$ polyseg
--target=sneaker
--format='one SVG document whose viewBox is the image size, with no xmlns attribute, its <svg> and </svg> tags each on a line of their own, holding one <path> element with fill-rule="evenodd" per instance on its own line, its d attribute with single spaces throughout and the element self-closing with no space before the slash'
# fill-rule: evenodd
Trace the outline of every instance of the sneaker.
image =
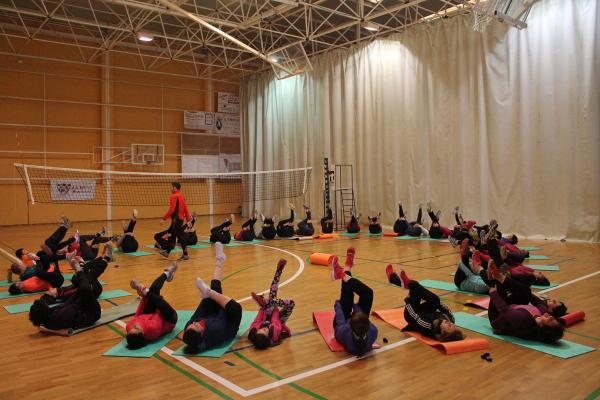
<svg viewBox="0 0 600 400">
<path fill-rule="evenodd" d="M 230 214 L 230 221 L 233 223 L 235 223 L 235 214 L 231 213 L 233 214 Z"/>
<path fill-rule="evenodd" d="M 459 243 L 458 239 L 455 238 L 451 236 L 450 238 L 449 236 L 449 241 L 453 247 L 457 247 L 459 244 Z"/>
<path fill-rule="evenodd" d="M 66 260 L 68 260 L 70 262 L 74 259 L 77 253 L 77 251 L 75 250 L 69 253 L 68 251 L 65 255 Z"/>
<path fill-rule="evenodd" d="M 74 242 L 75 243 L 79 243 L 80 238 L 80 234 L 78 230 L 77 229 L 74 235 L 73 234 Z"/>
<path fill-rule="evenodd" d="M 132 211 L 132 216 L 135 221 L 138 217 L 138 210 L 134 208 Z"/>
<path fill-rule="evenodd" d="M 350 247 L 347 249 L 347 253 L 345 262 L 345 266 L 349 268 L 352 268 L 354 263 L 355 249 L 354 247 Z"/>
<path fill-rule="evenodd" d="M 61 215 L 60 218 L 60 222 L 59 220 L 60 225 L 64 226 L 64 227 L 68 228 L 72 226 L 72 224 L 69 218 L 64 215 Z"/>
<path fill-rule="evenodd" d="M 191 219 L 193 225 L 196 222 L 198 214 L 196 214 L 198 213 L 194 211 L 192 214 Z"/>
<path fill-rule="evenodd" d="M 108 243 L 106 243 L 104 248 L 105 250 L 103 255 L 109 259 L 109 262 L 114 262 L 116 259 L 113 253 L 113 249 L 112 244 Z"/>
<path fill-rule="evenodd" d="M 159 252 L 159 256 L 160 255 L 165 258 L 168 259 L 169 255 L 169 254 L 170 253 L 165 250 L 160 250 Z"/>
<path fill-rule="evenodd" d="M 215 242 L 216 257 L 216 261 L 218 266 L 221 267 L 224 263 L 226 260 L 226 256 L 224 252 L 224 247 L 223 243 L 219 242 Z"/>
<path fill-rule="evenodd" d="M 205 299 L 210 297 L 211 293 L 211 289 L 201 278 L 197 277 L 196 280 L 196 287 L 200 290 L 202 299 Z"/>
<path fill-rule="evenodd" d="M 40 257 L 38 256 L 34 253 L 29 253 L 28 256 L 30 259 L 35 260 L 35 261 L 40 260 Z"/>
<path fill-rule="evenodd" d="M 399 275 L 401 282 L 401 287 L 408 289 L 410 281 L 410 278 L 409 278 L 404 270 L 401 270 Z"/>
<path fill-rule="evenodd" d="M 184 254 L 177 260 L 180 261 L 185 261 L 189 260 L 189 256 L 188 254 Z"/>
<path fill-rule="evenodd" d="M 252 297 L 255 301 L 261 308 L 266 306 L 266 301 L 264 298 L 264 296 L 256 294 L 255 292 L 251 292 L 251 295 Z"/>
<path fill-rule="evenodd" d="M 331 280 L 334 281 L 340 279 L 342 279 L 344 275 L 344 271 L 342 267 L 339 264 L 339 259 L 337 256 L 333 256 L 333 258 L 331 264 Z"/>
<path fill-rule="evenodd" d="M 130 282 L 130 287 L 135 290 L 136 290 L 138 294 L 140 297 L 144 297 L 147 292 L 147 291 L 146 287 L 133 278 Z"/>
<path fill-rule="evenodd" d="M 170 266 L 164 270 L 167 277 L 167 282 L 171 282 L 174 278 L 174 275 L 177 270 L 178 266 L 176 262 L 172 262 Z"/>
<path fill-rule="evenodd" d="M 295 207 L 293 203 L 289 203 L 289 208 L 293 210 L 295 209 Z"/>
<path fill-rule="evenodd" d="M 77 272 L 79 272 L 83 270 L 81 266 L 81 264 L 77 257 L 73 257 L 75 258 L 70 259 L 70 264 L 73 270 L 74 270 Z"/>
<path fill-rule="evenodd" d="M 106 233 L 106 228 L 104 227 L 102 227 L 100 231 L 97 234 L 96 232 L 96 237 L 104 237 Z"/>
<path fill-rule="evenodd" d="M 388 280 L 388 282 L 392 283 L 391 282 L 391 278 L 394 273 L 394 272 L 392 264 L 388 264 L 385 270 Z"/>
</svg>

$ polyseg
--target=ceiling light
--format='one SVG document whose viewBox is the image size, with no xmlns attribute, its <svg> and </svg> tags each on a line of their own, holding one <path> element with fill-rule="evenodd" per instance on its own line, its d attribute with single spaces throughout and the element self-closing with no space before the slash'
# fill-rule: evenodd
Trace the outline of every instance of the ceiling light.
<svg viewBox="0 0 600 400">
<path fill-rule="evenodd" d="M 138 40 L 145 42 L 151 42 L 154 38 L 155 37 L 151 34 L 147 32 L 138 32 L 137 36 Z"/>
<path fill-rule="evenodd" d="M 279 63 L 280 60 L 278 56 L 274 55 L 272 55 L 271 57 L 270 55 L 270 60 L 275 63 Z"/>
<path fill-rule="evenodd" d="M 361 23 L 362 28 L 374 32 L 379 30 L 379 25 L 376 24 L 368 21 Z"/>
</svg>

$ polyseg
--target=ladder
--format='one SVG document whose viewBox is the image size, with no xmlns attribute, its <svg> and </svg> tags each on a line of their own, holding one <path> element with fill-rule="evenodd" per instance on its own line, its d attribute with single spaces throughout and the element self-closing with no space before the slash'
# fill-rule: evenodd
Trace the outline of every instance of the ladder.
<svg viewBox="0 0 600 400">
<path fill-rule="evenodd" d="M 353 165 L 349 164 L 339 164 L 335 166 L 335 214 L 336 230 L 344 230 L 351 217 L 356 211 L 356 203 L 353 185 L 354 181 L 353 176 Z"/>
</svg>

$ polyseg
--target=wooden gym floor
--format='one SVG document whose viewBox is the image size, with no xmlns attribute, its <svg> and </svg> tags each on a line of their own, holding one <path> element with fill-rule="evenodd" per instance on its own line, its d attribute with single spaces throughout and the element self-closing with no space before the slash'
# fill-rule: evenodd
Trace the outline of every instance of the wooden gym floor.
<svg viewBox="0 0 600 400">
<path fill-rule="evenodd" d="M 106 357 L 101 355 L 120 341 L 124 326 L 119 321 L 69 338 L 40 334 L 31 324 L 26 313 L 11 315 L 0 308 L 0 337 L 3 344 L 3 366 L 0 381 L 0 399 L 194 399 L 231 398 L 284 399 L 295 398 L 416 399 L 438 397 L 468 399 L 553 399 L 594 398 L 600 394 L 600 355 L 597 351 L 565 360 L 492 339 L 490 352 L 494 362 L 480 359 L 481 351 L 447 356 L 420 342 L 406 341 L 404 334 L 375 317 L 373 321 L 379 329 L 379 342 L 384 347 L 378 354 L 359 360 L 347 354 L 330 352 L 312 322 L 312 311 L 331 309 L 339 291 L 340 281 L 330 282 L 328 267 L 310 265 L 306 260 L 313 251 L 344 255 L 348 245 L 356 248 L 355 276 L 363 279 L 375 292 L 374 309 L 402 306 L 406 290 L 386 284 L 384 269 L 387 264 L 401 265 L 413 279 L 433 279 L 451 281 L 459 256 L 450 244 L 424 241 L 403 241 L 385 237 L 352 239 L 342 237 L 332 240 L 270 241 L 257 245 L 226 247 L 227 261 L 224 268 L 223 291 L 235 299 L 242 299 L 243 309 L 256 310 L 256 305 L 248 299 L 250 292 L 268 289 L 277 262 L 281 257 L 288 260 L 279 297 L 295 299 L 296 307 L 289 323 L 294 335 L 277 347 L 262 351 L 253 350 L 245 337 L 233 346 L 233 350 L 220 359 L 199 358 L 179 359 L 169 354 L 182 344 L 177 338 L 150 359 Z M 600 305 L 598 299 L 600 284 L 600 244 L 524 240 L 524 244 L 542 247 L 536 254 L 545 254 L 551 259 L 540 263 L 560 265 L 560 272 L 548 272 L 551 281 L 563 284 L 547 294 L 565 301 L 570 310 L 584 310 L 588 316 L 585 321 L 568 328 L 565 339 L 595 347 L 600 344 Z M 173 282 L 165 284 L 162 294 L 177 310 L 194 310 L 200 300 L 193 281 L 197 275 L 209 281 L 214 267 L 214 248 L 190 250 L 190 261 L 182 262 Z M 159 256 L 132 257 L 120 255 L 116 262 L 110 264 L 101 279 L 107 282 L 107 289 L 123 289 L 134 293 L 127 284 L 134 277 L 149 284 L 168 263 Z M 23 247 L 35 251 L 54 228 L 51 224 L 0 228 L 0 245 L 7 250 Z M 135 232 L 141 246 L 152 243 L 153 233 L 161 229 L 157 220 L 140 220 Z M 436 290 L 453 311 L 479 312 L 462 306 L 468 295 Z M 73 226 L 83 233 L 95 233 L 100 226 L 91 222 Z M 103 309 L 130 301 L 132 297 L 101 301 Z M 198 234 L 207 233 L 211 221 L 206 216 L 197 223 Z M 3 305 L 33 301 L 33 297 L 0 300 Z M 475 333 L 465 331 L 469 337 L 478 337 Z"/>
</svg>

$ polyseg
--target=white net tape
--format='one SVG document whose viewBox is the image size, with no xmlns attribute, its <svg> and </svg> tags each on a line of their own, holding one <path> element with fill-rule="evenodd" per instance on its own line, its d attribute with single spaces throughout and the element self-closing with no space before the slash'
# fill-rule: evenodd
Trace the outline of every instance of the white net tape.
<svg viewBox="0 0 600 400">
<path fill-rule="evenodd" d="M 487 27 L 492 20 L 492 16 L 489 10 L 493 8 L 495 1 L 491 1 L 479 2 L 473 6 L 472 10 L 473 18 L 473 30 L 479 32 L 484 32 Z"/>
</svg>

